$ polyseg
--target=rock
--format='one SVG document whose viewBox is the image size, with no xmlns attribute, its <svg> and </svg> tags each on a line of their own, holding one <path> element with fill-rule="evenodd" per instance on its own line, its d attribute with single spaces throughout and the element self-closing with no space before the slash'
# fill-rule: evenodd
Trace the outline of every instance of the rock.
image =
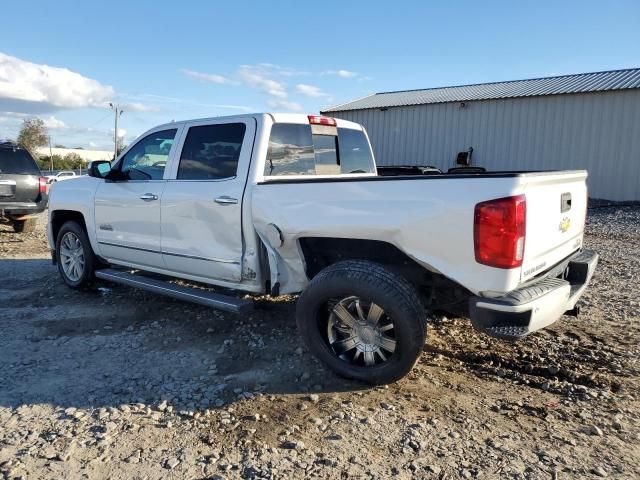
<svg viewBox="0 0 640 480">
<path fill-rule="evenodd" d="M 286 441 L 282 444 L 282 448 L 295 450 L 299 450 L 304 449 L 305 445 L 304 442 L 300 441 L 290 440 L 291 441 Z"/>
<path fill-rule="evenodd" d="M 313 403 L 318 403 L 320 398 L 319 395 L 315 394 L 312 394 L 308 396 L 309 401 L 310 401 Z"/>
<path fill-rule="evenodd" d="M 141 459 L 141 454 L 140 450 L 135 451 L 135 452 L 125 459 L 125 462 L 133 464 L 134 463 L 139 463 Z"/>
<path fill-rule="evenodd" d="M 165 463 L 165 467 L 168 469 L 173 469 L 179 465 L 180 464 L 180 460 L 179 459 L 175 457 L 170 457 L 172 458 L 167 459 Z"/>
<path fill-rule="evenodd" d="M 588 430 L 588 432 L 590 435 L 599 436 L 603 436 L 604 434 L 602 430 L 597 426 L 595 425 L 591 425 Z"/>
<path fill-rule="evenodd" d="M 592 473 L 599 477 L 603 477 L 603 478 L 608 476 L 608 473 L 600 466 L 598 466 L 592 469 Z"/>
<path fill-rule="evenodd" d="M 157 409 L 161 412 L 164 412 L 167 408 L 167 402 L 168 401 L 164 400 L 158 405 Z"/>
</svg>

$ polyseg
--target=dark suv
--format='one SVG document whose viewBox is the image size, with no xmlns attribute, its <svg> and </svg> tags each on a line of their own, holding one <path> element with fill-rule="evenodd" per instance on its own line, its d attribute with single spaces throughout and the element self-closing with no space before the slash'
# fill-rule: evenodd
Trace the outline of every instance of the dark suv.
<svg viewBox="0 0 640 480">
<path fill-rule="evenodd" d="M 42 175 L 35 161 L 28 151 L 12 142 L 0 143 L 0 217 L 9 221 L 17 233 L 34 231 L 36 220 L 34 215 L 45 210 L 48 200 L 46 179 Z"/>
</svg>

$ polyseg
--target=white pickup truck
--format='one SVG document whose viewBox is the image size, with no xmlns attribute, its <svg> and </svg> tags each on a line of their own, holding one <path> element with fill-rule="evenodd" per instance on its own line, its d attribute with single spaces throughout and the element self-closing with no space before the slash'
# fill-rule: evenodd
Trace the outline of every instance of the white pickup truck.
<svg viewBox="0 0 640 480">
<path fill-rule="evenodd" d="M 359 124 L 321 116 L 293 114 L 256 114 L 168 123 L 147 131 L 112 164 L 94 161 L 87 177 L 53 185 L 49 205 L 48 236 L 53 258 L 65 283 L 73 288 L 85 287 L 97 277 L 241 314 L 253 306 L 244 293 L 277 295 L 302 292 L 297 302 L 297 325 L 310 351 L 338 374 L 373 383 L 389 383 L 402 377 L 412 368 L 424 346 L 428 313 L 443 311 L 469 317 L 476 329 L 496 337 L 514 340 L 553 323 L 566 313 L 577 315 L 577 303 L 595 270 L 598 254 L 582 249 L 587 204 L 586 171 L 463 173 L 440 173 L 430 168 L 415 176 L 379 176 L 366 132 Z M 174 279 L 194 281 L 212 288 L 191 288 Z"/>
</svg>

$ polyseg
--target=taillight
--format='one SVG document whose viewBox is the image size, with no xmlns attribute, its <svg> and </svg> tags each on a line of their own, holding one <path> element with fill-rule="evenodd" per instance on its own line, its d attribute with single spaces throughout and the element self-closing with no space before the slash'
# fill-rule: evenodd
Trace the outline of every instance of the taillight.
<svg viewBox="0 0 640 480">
<path fill-rule="evenodd" d="M 474 223 L 474 245 L 476 262 L 498 268 L 516 268 L 522 265 L 525 245 L 526 223 L 526 199 L 524 195 L 496 199 L 477 204 L 475 208 Z"/>
<path fill-rule="evenodd" d="M 39 177 L 39 193 L 46 193 L 47 191 L 47 179 L 44 177 Z"/>
<path fill-rule="evenodd" d="M 335 118 L 313 115 L 308 115 L 308 119 L 310 124 L 320 125 L 335 126 L 337 125 Z"/>
</svg>

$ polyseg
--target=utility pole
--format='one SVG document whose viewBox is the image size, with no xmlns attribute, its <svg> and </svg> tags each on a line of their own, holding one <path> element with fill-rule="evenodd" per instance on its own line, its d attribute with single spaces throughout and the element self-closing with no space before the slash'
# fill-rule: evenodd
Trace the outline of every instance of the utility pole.
<svg viewBox="0 0 640 480">
<path fill-rule="evenodd" d="M 115 104 L 110 102 L 109 104 L 112 110 L 114 110 L 115 114 L 114 140 L 114 161 L 118 155 L 118 142 L 119 144 L 118 137 L 118 122 L 119 116 L 124 112 L 119 106 Z"/>
<path fill-rule="evenodd" d="M 51 137 L 49 134 L 48 138 L 49 142 L 50 158 L 50 170 L 52 173 L 53 169 L 53 161 L 51 143 Z"/>
</svg>

